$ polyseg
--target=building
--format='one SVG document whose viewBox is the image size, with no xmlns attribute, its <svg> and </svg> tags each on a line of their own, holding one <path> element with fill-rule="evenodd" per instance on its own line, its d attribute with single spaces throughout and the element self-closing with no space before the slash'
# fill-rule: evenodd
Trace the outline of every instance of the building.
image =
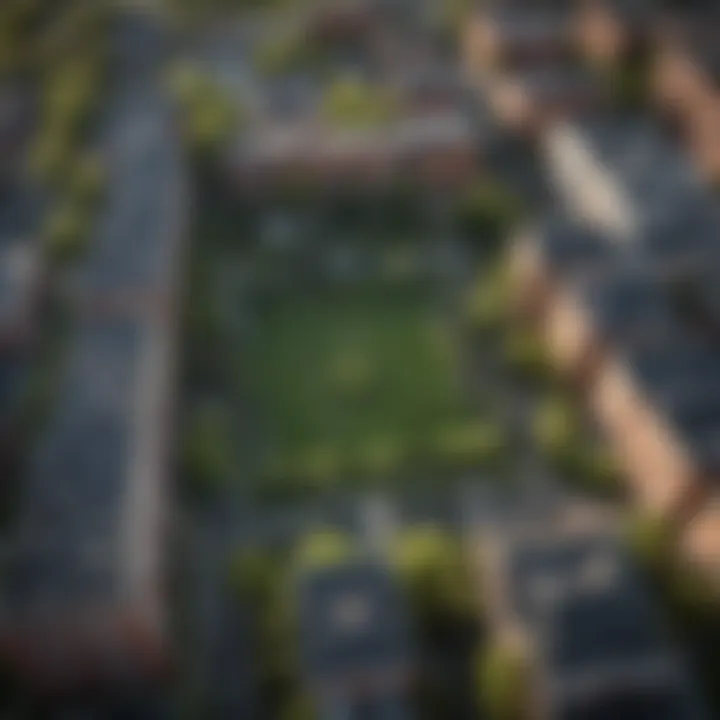
<svg viewBox="0 0 720 720">
<path fill-rule="evenodd" d="M 0 607 L 0 655 L 21 681 L 35 691 L 54 693 L 130 680 L 147 680 L 166 669 L 169 659 L 165 573 L 166 514 L 170 498 L 167 475 L 174 393 L 177 304 L 188 211 L 187 176 L 172 104 L 158 84 L 162 45 L 155 19 L 146 13 L 129 11 L 118 26 L 128 56 L 116 68 L 117 83 L 104 139 L 111 171 L 107 196 L 90 249 L 75 278 L 77 317 L 57 398 L 30 460 Z"/>
<path fill-rule="evenodd" d="M 579 66 L 551 64 L 545 66 L 500 74 L 488 81 L 487 88 L 489 103 L 494 115 L 501 124 L 512 130 L 537 137 L 546 129 L 560 120 L 583 116 L 600 108 L 605 102 L 604 93 L 601 86 L 590 72 Z"/>
<path fill-rule="evenodd" d="M 14 556 L 7 570 L 0 624 L 0 650 L 16 671 L 35 686 L 51 691 L 158 672 L 166 658 L 163 549 L 166 478 L 166 435 L 169 427 L 170 337 L 163 322 L 130 316 L 87 320 L 80 329 L 56 409 L 34 457 L 24 494 Z"/>
<path fill-rule="evenodd" d="M 572 13 L 573 3 L 565 0 L 543 0 L 539 3 L 525 0 L 497 0 L 478 7 L 467 22 L 462 36 L 462 52 L 465 69 L 470 77 L 481 79 L 500 71 L 505 71 L 534 66 L 543 61 L 565 59 L 573 54 Z"/>
<path fill-rule="evenodd" d="M 700 13 L 691 18 L 685 17 L 665 26 L 658 34 L 656 59 L 653 67 L 652 92 L 657 105 L 669 125 L 690 150 L 694 163 L 703 177 L 712 182 L 720 180 L 720 133 L 718 129 L 720 118 L 720 53 L 717 48 L 720 37 L 720 17 L 716 10 L 714 14 Z"/>
<path fill-rule="evenodd" d="M 609 519 L 594 509 L 564 504 L 546 519 L 511 522 L 502 527 L 493 527 L 470 538 L 485 594 L 485 605 L 490 617 L 491 641 L 521 655 L 528 670 L 525 689 L 528 719 L 645 717 L 700 718 L 706 717 L 683 661 L 669 639 L 662 618 L 652 599 L 610 528 Z"/>
<path fill-rule="evenodd" d="M 412 654 L 407 612 L 395 582 L 387 569 L 374 563 L 361 561 L 304 572 L 298 580 L 298 609 L 301 659 L 306 685 L 314 700 L 318 718 L 330 720 L 339 717 L 396 718 L 408 718 L 412 716 L 407 706 L 407 694 L 412 678 Z"/>
<path fill-rule="evenodd" d="M 576 36 L 584 55 L 594 63 L 604 66 L 622 66 L 628 61 L 646 54 L 652 43 L 660 9 L 657 4 L 646 0 L 581 0 L 575 21 Z"/>
<path fill-rule="evenodd" d="M 246 192 L 267 192 L 289 183 L 299 182 L 325 190 L 351 189 L 381 191 L 397 180 L 406 180 L 438 190 L 455 188 L 473 180 L 479 169 L 478 141 L 467 118 L 457 109 L 439 112 L 422 112 L 372 127 L 354 128 L 334 128 L 316 123 L 299 123 L 271 125 L 257 129 L 240 140 L 229 160 L 231 173 L 240 190 Z"/>
<path fill-rule="evenodd" d="M 708 192 L 691 166 L 665 139 L 657 127 L 645 120 L 616 116 L 610 116 L 586 121 L 558 124 L 546 133 L 543 143 L 543 150 L 550 176 L 559 197 L 569 213 L 610 233 L 620 242 L 644 237 L 650 243 L 658 233 L 665 238 L 675 232 L 681 237 L 691 236 L 717 221 L 717 211 Z"/>
<path fill-rule="evenodd" d="M 544 323 L 555 295 L 567 279 L 578 274 L 585 276 L 589 273 L 601 272 L 601 268 L 610 262 L 614 255 L 613 246 L 604 235 L 583 224 L 563 216 L 546 219 L 543 223 L 522 228 L 511 241 L 508 262 L 516 308 L 520 314 L 536 324 Z"/>
</svg>

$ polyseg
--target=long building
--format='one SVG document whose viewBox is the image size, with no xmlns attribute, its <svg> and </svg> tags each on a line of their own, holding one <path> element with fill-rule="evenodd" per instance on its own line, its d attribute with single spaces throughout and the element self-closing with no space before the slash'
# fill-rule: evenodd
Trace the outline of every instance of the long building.
<svg viewBox="0 0 720 720">
<path fill-rule="evenodd" d="M 502 528 L 493 526 L 470 535 L 470 543 L 481 579 L 492 629 L 490 641 L 520 655 L 526 667 L 525 686 L 516 688 L 524 701 L 524 717 L 535 720 L 613 719 L 618 717 L 691 719 L 707 717 L 682 657 L 674 647 L 662 617 L 649 592 L 612 531 L 605 513 L 570 503 L 544 519 L 507 522 Z"/>
<path fill-rule="evenodd" d="M 161 34 L 148 15 L 129 15 L 119 20 L 115 40 L 118 56 L 106 143 L 110 179 L 107 200 L 91 249 L 78 274 L 75 302 L 78 318 L 56 404 L 31 460 L 18 526 L 15 551 L 7 569 L 0 620 L 0 651 L 23 680 L 40 690 L 61 691 L 92 683 L 144 678 L 161 670 L 167 660 L 164 542 L 168 498 L 167 461 L 175 363 L 176 306 L 188 199 L 181 147 L 171 105 L 159 87 Z"/>
<path fill-rule="evenodd" d="M 579 122 L 560 123 L 548 131 L 544 140 L 544 152 L 551 180 L 568 212 L 609 232 L 619 241 L 642 239 L 652 243 L 655 237 L 662 239 L 674 233 L 689 241 L 701 240 L 708 226 L 714 231 L 718 222 L 716 209 L 710 195 L 689 163 L 662 135 L 659 129 L 650 122 L 633 118 L 610 116 Z"/>
</svg>

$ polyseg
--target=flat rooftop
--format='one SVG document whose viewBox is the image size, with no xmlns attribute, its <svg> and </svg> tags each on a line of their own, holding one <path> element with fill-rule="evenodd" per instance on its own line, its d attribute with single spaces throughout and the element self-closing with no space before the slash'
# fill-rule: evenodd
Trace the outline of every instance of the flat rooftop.
<svg viewBox="0 0 720 720">
<path fill-rule="evenodd" d="M 394 580 L 387 569 L 372 563 L 354 562 L 305 574 L 299 580 L 299 610 L 301 651 L 305 670 L 312 684 L 318 685 L 351 683 L 356 677 L 368 674 L 387 676 L 392 672 L 406 672 L 411 659 L 408 624 L 405 608 Z"/>
</svg>

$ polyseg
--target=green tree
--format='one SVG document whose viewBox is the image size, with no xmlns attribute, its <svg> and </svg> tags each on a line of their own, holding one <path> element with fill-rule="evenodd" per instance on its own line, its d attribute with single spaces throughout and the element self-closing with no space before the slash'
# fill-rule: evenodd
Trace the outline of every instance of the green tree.
<svg viewBox="0 0 720 720">
<path fill-rule="evenodd" d="M 106 170 L 101 158 L 96 153 L 83 153 L 76 161 L 70 181 L 70 189 L 73 196 L 76 200 L 84 205 L 91 204 L 100 198 L 106 186 Z"/>
<path fill-rule="evenodd" d="M 301 570 L 313 570 L 330 566 L 345 562 L 351 557 L 354 551 L 353 544 L 349 536 L 338 530 L 328 528 L 315 531 L 302 538 L 296 547 L 294 555 L 294 565 Z"/>
<path fill-rule="evenodd" d="M 89 220 L 87 214 L 73 203 L 66 201 L 49 214 L 43 233 L 47 249 L 51 257 L 57 261 L 62 262 L 74 258 L 83 251 L 88 240 Z"/>
<path fill-rule="evenodd" d="M 569 402 L 561 396 L 553 396 L 542 401 L 536 410 L 533 420 L 533 434 L 538 447 L 546 453 L 553 460 L 561 460 L 576 448 L 578 440 L 578 420 Z"/>
<path fill-rule="evenodd" d="M 183 448 L 183 468 L 194 490 L 204 496 L 213 492 L 227 483 L 232 470 L 233 456 L 233 443 L 230 420 L 226 410 L 221 404 L 208 402 L 199 406 L 190 419 Z"/>
<path fill-rule="evenodd" d="M 496 465 L 502 458 L 506 449 L 506 438 L 502 427 L 499 423 L 490 421 L 471 421 L 463 423 L 456 423 L 442 427 L 439 431 L 435 440 L 436 450 L 444 461 L 454 465 L 465 467 Z"/>
<path fill-rule="evenodd" d="M 505 239 L 521 215 L 520 208 L 514 196 L 502 186 L 488 180 L 484 180 L 474 185 L 461 197 L 456 210 L 456 221 L 460 229 L 472 242 L 479 251 L 494 253 Z"/>
<path fill-rule="evenodd" d="M 395 117 L 396 109 L 392 99 L 385 93 L 372 85 L 353 76 L 341 76 L 328 86 L 322 101 L 321 112 L 325 119 L 335 125 L 355 127 L 373 126 L 386 123 Z"/>
<path fill-rule="evenodd" d="M 526 664 L 520 652 L 497 644 L 490 644 L 479 653 L 476 663 L 476 669 L 480 704 L 488 720 L 520 720 L 527 716 L 527 673 Z"/>
<path fill-rule="evenodd" d="M 461 544 L 455 537 L 434 525 L 428 524 L 408 528 L 396 534 L 390 553 L 391 563 L 401 580 L 412 603 L 421 619 L 428 625 L 443 624 L 449 620 L 465 620 L 472 611 L 473 600 L 469 580 L 469 574 Z"/>
</svg>

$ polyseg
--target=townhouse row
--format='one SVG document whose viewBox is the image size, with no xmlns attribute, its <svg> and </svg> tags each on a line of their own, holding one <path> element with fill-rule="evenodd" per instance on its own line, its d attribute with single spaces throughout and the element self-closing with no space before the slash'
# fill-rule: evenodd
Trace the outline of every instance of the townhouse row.
<svg viewBox="0 0 720 720">
<path fill-rule="evenodd" d="M 617 77 L 626 76 L 655 108 L 675 135 L 686 144 L 702 177 L 715 183 L 720 175 L 720 98 L 718 41 L 720 37 L 720 10 L 712 3 L 700 1 L 659 3 L 646 0 L 545 0 L 535 3 L 495 0 L 476 11 L 465 26 L 462 41 L 466 73 L 484 86 L 496 115 L 507 126 L 536 135 L 560 118 L 590 114 L 613 103 L 608 83 L 602 81 L 613 71 Z"/>
<path fill-rule="evenodd" d="M 563 204 L 556 217 L 519 233 L 513 245 L 511 263 L 520 313 L 543 335 L 555 364 L 575 384 L 605 432 L 625 470 L 633 494 L 641 506 L 676 523 L 687 555 L 716 579 L 720 570 L 720 527 L 717 494 L 718 461 L 717 432 L 720 427 L 720 405 L 716 391 L 720 363 L 719 320 L 714 290 L 719 266 L 720 220 L 714 201 L 683 158 L 642 122 L 603 119 L 559 126 L 545 138 L 546 160 Z"/>
<path fill-rule="evenodd" d="M 111 101 L 105 145 L 110 175 L 107 200 L 90 250 L 75 275 L 71 289 L 76 316 L 55 404 L 30 459 L 11 553 L 5 572 L 0 609 L 0 654 L 18 678 L 40 692 L 60 692 L 96 683 L 137 680 L 162 671 L 168 662 L 166 545 L 171 494 L 167 470 L 172 419 L 178 293 L 188 211 L 187 177 L 172 105 L 159 89 L 161 63 L 148 60 L 143 77 L 121 63 Z M 162 43 L 150 17 L 130 15 L 123 21 L 121 47 L 132 37 L 155 51 Z"/>
<path fill-rule="evenodd" d="M 697 720 L 710 717 L 684 657 L 674 643 L 666 621 L 618 537 L 610 516 L 601 508 L 573 502 L 559 504 L 548 515 L 510 519 L 499 525 L 479 525 L 468 537 L 471 571 L 476 578 L 489 627 L 488 643 L 518 668 L 514 689 L 518 712 L 512 716 L 532 720 L 605 720 L 609 718 L 666 718 L 676 720 Z"/>
</svg>

